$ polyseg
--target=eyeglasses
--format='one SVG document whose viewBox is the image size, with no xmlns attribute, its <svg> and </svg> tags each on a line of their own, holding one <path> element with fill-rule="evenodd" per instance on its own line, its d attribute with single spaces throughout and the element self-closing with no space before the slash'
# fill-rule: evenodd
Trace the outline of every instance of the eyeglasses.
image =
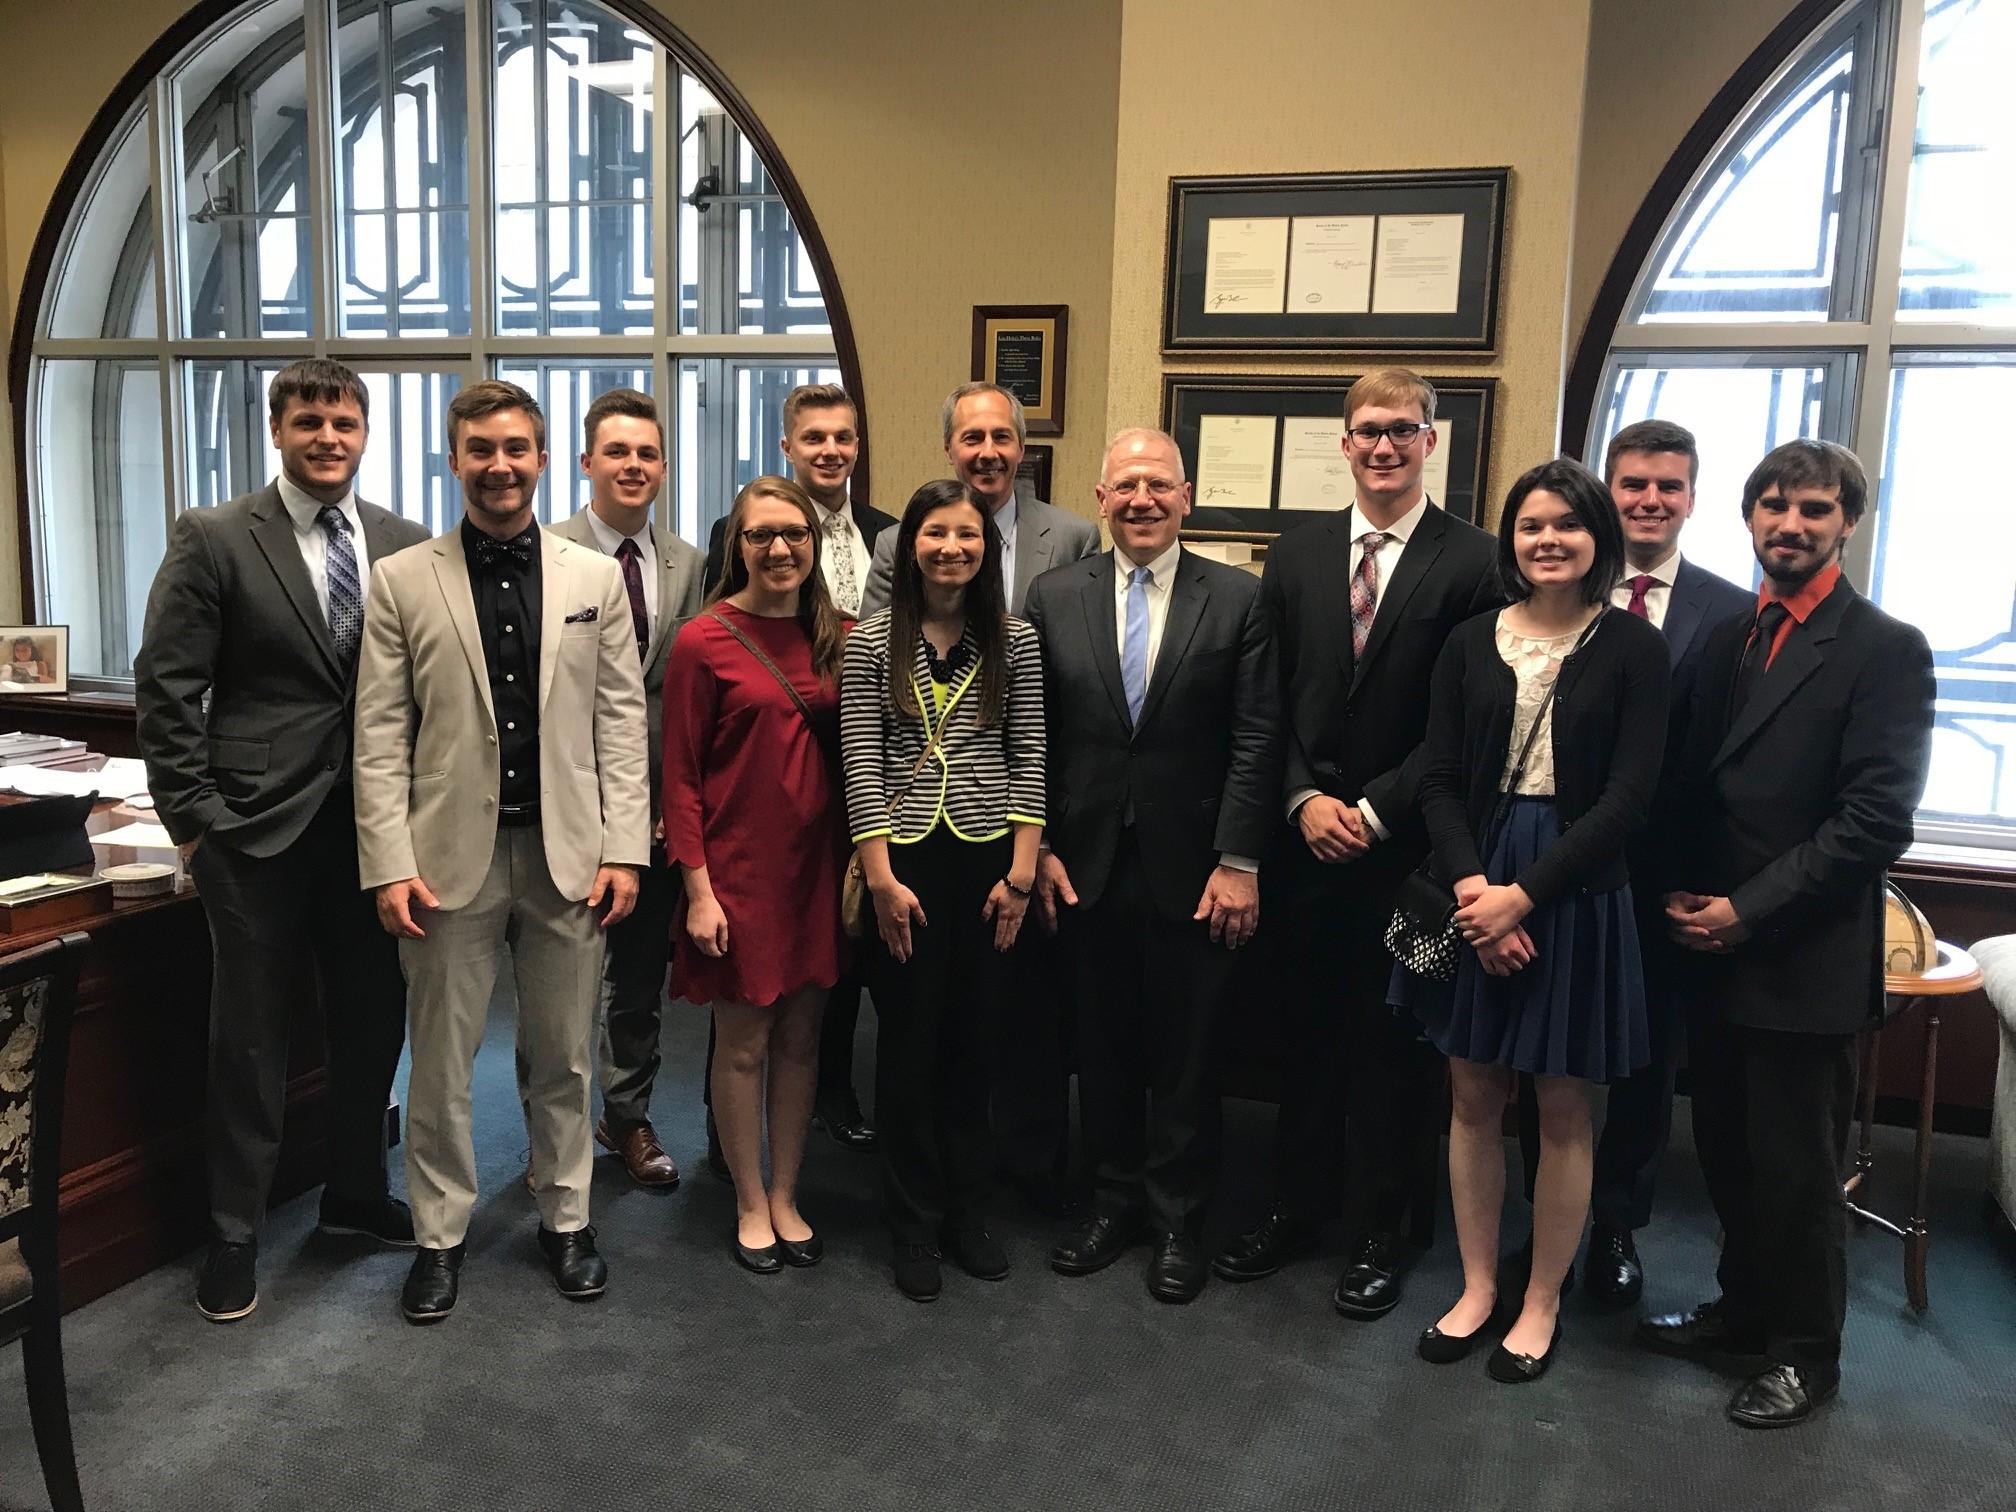
<svg viewBox="0 0 2016 1512">
<path fill-rule="evenodd" d="M 767 550 L 774 541 L 781 537 L 789 547 L 795 548 L 805 545 L 811 539 L 812 530 L 803 524 L 777 528 L 761 526 L 744 529 L 739 533 L 742 541 L 759 551 Z"/>
<path fill-rule="evenodd" d="M 1155 499 L 1164 500 L 1172 496 L 1182 487 L 1181 483 L 1162 477 L 1147 478 L 1129 477 L 1104 485 L 1106 491 L 1118 498 L 1126 499 L 1135 497 L 1144 491 Z"/>
<path fill-rule="evenodd" d="M 1404 448 L 1409 445 L 1424 431 L 1433 427 L 1411 422 L 1398 422 L 1381 427 L 1368 424 L 1351 427 L 1346 434 L 1360 446 L 1368 450 L 1375 448 L 1382 437 L 1389 438 L 1396 448 Z"/>
</svg>

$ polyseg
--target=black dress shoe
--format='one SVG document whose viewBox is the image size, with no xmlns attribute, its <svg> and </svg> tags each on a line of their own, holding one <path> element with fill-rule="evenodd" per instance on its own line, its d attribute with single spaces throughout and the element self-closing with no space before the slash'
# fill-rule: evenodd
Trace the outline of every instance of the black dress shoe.
<svg viewBox="0 0 2016 1512">
<path fill-rule="evenodd" d="M 1211 1271 L 1230 1282 L 1260 1279 L 1273 1275 L 1289 1260 L 1315 1249 L 1321 1226 L 1315 1222 L 1276 1212 L 1270 1214 L 1255 1228 L 1233 1239 L 1211 1262 Z"/>
<path fill-rule="evenodd" d="M 718 1130 L 710 1110 L 706 1120 L 707 1148 L 704 1163 L 710 1174 L 720 1181 L 732 1184 L 732 1176 L 719 1140 Z"/>
<path fill-rule="evenodd" d="M 866 1152 L 874 1150 L 878 1143 L 878 1131 L 861 1110 L 857 1094 L 850 1088 L 842 1092 L 816 1099 L 812 1122 L 813 1127 L 823 1129 L 842 1147 Z"/>
<path fill-rule="evenodd" d="M 758 1247 L 750 1247 L 741 1243 L 738 1235 L 733 1241 L 733 1252 L 738 1263 L 747 1270 L 760 1275 L 777 1274 L 782 1269 L 783 1257 L 779 1243 L 775 1240 L 769 1245 Z"/>
<path fill-rule="evenodd" d="M 1430 1325 L 1420 1336 L 1417 1342 L 1417 1352 L 1422 1359 L 1434 1364 L 1446 1364 L 1458 1362 L 1470 1354 L 1489 1326 L 1488 1321 L 1467 1335 L 1457 1336 L 1443 1333 L 1437 1325 Z"/>
<path fill-rule="evenodd" d="M 410 1210 L 406 1203 L 388 1195 L 363 1201 L 348 1200 L 332 1196 L 325 1191 L 319 1208 L 318 1228 L 328 1234 L 367 1237 L 390 1247 L 414 1247 L 416 1243 Z"/>
<path fill-rule="evenodd" d="M 1642 1318 L 1635 1328 L 1635 1338 L 1643 1346 L 1684 1359 L 1701 1360 L 1762 1355 L 1764 1346 L 1762 1334 L 1733 1325 L 1723 1300 L 1719 1298 L 1688 1311 Z"/>
<path fill-rule="evenodd" d="M 1583 1279 L 1589 1296 L 1602 1304 L 1620 1306 L 1634 1302 L 1640 1297 L 1643 1287 L 1643 1270 L 1630 1231 L 1598 1226 L 1592 1232 L 1583 1266 Z"/>
<path fill-rule="evenodd" d="M 565 1296 L 574 1300 L 589 1300 L 602 1294 L 607 1284 L 608 1266 L 596 1249 L 594 1228 L 588 1227 L 563 1233 L 550 1230 L 542 1225 L 538 1231 L 538 1242 L 551 1270 L 557 1289 Z"/>
<path fill-rule="evenodd" d="M 256 1264 L 256 1242 L 234 1243 L 212 1240 L 199 1279 L 196 1298 L 199 1311 L 210 1321 L 221 1323 L 235 1321 L 249 1315 L 257 1307 Z"/>
<path fill-rule="evenodd" d="M 1727 1414 L 1733 1422 L 1749 1428 L 1768 1429 L 1795 1426 L 1810 1419 L 1837 1391 L 1838 1383 L 1817 1384 L 1794 1366 L 1780 1364 L 1750 1379 L 1737 1389 L 1729 1402 Z"/>
<path fill-rule="evenodd" d="M 1341 1315 L 1360 1320 L 1376 1319 L 1391 1311 L 1401 1299 L 1403 1278 L 1413 1261 L 1413 1252 L 1398 1235 L 1376 1232 L 1362 1241 L 1351 1263 L 1342 1274 L 1333 1295 L 1333 1304 Z"/>
<path fill-rule="evenodd" d="M 444 1249 L 419 1246 L 401 1293 L 400 1304 L 402 1312 L 409 1322 L 423 1324 L 437 1322 L 446 1317 L 456 1304 L 459 1288 L 459 1274 L 465 1254 L 464 1243 Z"/>
<path fill-rule="evenodd" d="M 1501 1345 L 1496 1348 L 1487 1362 L 1487 1373 L 1492 1379 L 1505 1384 L 1522 1384 L 1536 1381 L 1546 1374 L 1558 1352 L 1561 1330 L 1557 1322 L 1547 1353 L 1537 1356 L 1514 1353 Z"/>
<path fill-rule="evenodd" d="M 790 1240 L 779 1237 L 776 1241 L 776 1250 L 784 1263 L 796 1268 L 809 1268 L 817 1265 L 824 1256 L 823 1241 L 816 1232 L 803 1241 Z"/>
<path fill-rule="evenodd" d="M 1188 1233 L 1166 1232 L 1156 1237 L 1154 1253 L 1147 1269 L 1146 1284 L 1150 1295 L 1159 1301 L 1176 1304 L 1189 1303 L 1200 1294 L 1206 1282 L 1207 1269 L 1201 1245 Z"/>
<path fill-rule="evenodd" d="M 1141 1220 L 1135 1215 L 1096 1214 L 1084 1222 L 1079 1229 L 1055 1248 L 1050 1257 L 1051 1268 L 1060 1274 L 1070 1276 L 1086 1275 L 1099 1271 L 1117 1260 L 1125 1250 L 1145 1236 Z"/>
<path fill-rule="evenodd" d="M 933 1244 L 900 1244 L 895 1245 L 893 1267 L 895 1284 L 904 1295 L 914 1301 L 927 1302 L 935 1300 L 942 1290 L 942 1272 L 940 1250 Z"/>
<path fill-rule="evenodd" d="M 981 1219 L 969 1218 L 948 1225 L 942 1237 L 942 1251 L 973 1278 L 990 1281 L 1002 1280 L 1009 1274 L 1010 1265 L 1006 1252 Z"/>
</svg>

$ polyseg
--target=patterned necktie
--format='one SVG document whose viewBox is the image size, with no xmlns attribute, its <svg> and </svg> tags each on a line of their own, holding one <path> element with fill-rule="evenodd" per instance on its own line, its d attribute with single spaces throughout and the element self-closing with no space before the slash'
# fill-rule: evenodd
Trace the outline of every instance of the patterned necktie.
<svg viewBox="0 0 2016 1512">
<path fill-rule="evenodd" d="M 641 553 L 635 541 L 627 537 L 619 543 L 616 554 L 621 567 L 631 611 L 640 661 L 646 660 L 648 654 L 649 624 L 647 603 L 642 580 L 640 563 Z"/>
<path fill-rule="evenodd" d="M 1731 711 L 1732 720 L 1744 707 L 1753 695 L 1767 668 L 1778 631 L 1790 614 L 1784 603 L 1775 600 L 1765 604 L 1758 614 L 1741 660 L 1732 692 Z"/>
<path fill-rule="evenodd" d="M 1362 658 L 1376 613 L 1378 584 L 1378 555 L 1380 548 L 1389 538 L 1384 532 L 1366 532 L 1357 539 L 1362 551 L 1359 567 L 1353 577 L 1350 590 L 1351 630 L 1354 659 Z"/>
<path fill-rule="evenodd" d="M 362 605 L 357 563 L 348 521 L 336 505 L 325 505 L 318 511 L 317 520 L 325 534 L 326 617 L 340 662 L 346 667 L 353 665 L 361 637 Z"/>
<path fill-rule="evenodd" d="M 831 595 L 839 612 L 849 618 L 857 615 L 860 604 L 860 592 L 847 516 L 843 511 L 824 511 L 823 522 L 826 555 L 831 567 L 830 577 Z"/>
<path fill-rule="evenodd" d="M 1647 601 L 1648 589 L 1658 580 L 1648 574 L 1638 574 L 1629 579 L 1630 595 L 1626 608 L 1628 613 L 1649 621 L 1649 607 Z"/>
<path fill-rule="evenodd" d="M 1137 723 L 1145 701 L 1148 677 L 1149 609 L 1146 589 L 1152 581 L 1152 569 L 1137 566 L 1130 574 L 1125 607 L 1125 632 L 1122 649 L 1121 666 L 1123 685 L 1131 723 Z"/>
</svg>

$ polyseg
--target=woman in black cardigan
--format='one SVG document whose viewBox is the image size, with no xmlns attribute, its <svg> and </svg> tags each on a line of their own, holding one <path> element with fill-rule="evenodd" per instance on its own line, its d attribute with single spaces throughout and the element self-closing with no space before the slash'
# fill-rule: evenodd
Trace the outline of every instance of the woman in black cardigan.
<svg viewBox="0 0 2016 1512">
<path fill-rule="evenodd" d="M 1440 1364 L 1464 1357 L 1494 1312 L 1504 1168 L 1500 1121 L 1516 1072 L 1534 1076 L 1541 1111 L 1541 1155 L 1534 1197 L 1533 1266 L 1522 1310 L 1488 1368 L 1508 1384 L 1537 1378 L 1551 1364 L 1563 1280 L 1578 1245 L 1589 1202 L 1592 1165 L 1592 1083 L 1603 1083 L 1644 1066 L 1648 1056 L 1643 978 L 1625 863 L 1625 840 L 1645 822 L 1660 769 L 1667 718 L 1668 666 L 1662 635 L 1645 620 L 1607 607 L 1624 562 L 1622 532 L 1608 488 L 1582 465 L 1563 458 L 1529 470 L 1512 488 L 1501 516 L 1498 563 L 1509 605 L 1461 624 L 1446 643 L 1434 672 L 1420 801 L 1438 875 L 1453 886 L 1464 941 L 1453 985 L 1395 972 L 1395 1002 L 1412 1009 L 1451 1062 L 1450 1178 L 1466 1285 L 1460 1300 L 1421 1336 L 1420 1354 Z"/>
</svg>

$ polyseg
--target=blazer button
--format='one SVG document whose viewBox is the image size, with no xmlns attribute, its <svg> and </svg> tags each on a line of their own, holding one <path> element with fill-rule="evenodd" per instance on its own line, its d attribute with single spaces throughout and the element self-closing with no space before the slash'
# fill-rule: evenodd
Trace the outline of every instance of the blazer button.
<svg viewBox="0 0 2016 1512">
<path fill-rule="evenodd" d="M 338 770 L 338 763 L 332 761 L 325 763 L 325 770 L 332 772 Z"/>
</svg>

